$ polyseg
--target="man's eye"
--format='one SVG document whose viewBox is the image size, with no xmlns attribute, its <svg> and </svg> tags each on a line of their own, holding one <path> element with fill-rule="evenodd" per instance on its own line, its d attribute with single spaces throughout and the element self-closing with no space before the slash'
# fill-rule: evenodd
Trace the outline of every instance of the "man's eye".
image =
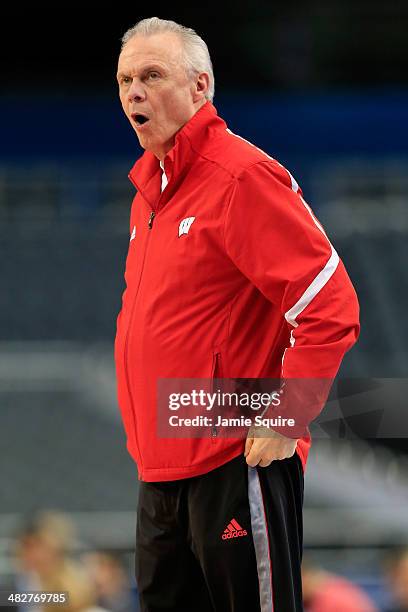
<svg viewBox="0 0 408 612">
<path fill-rule="evenodd" d="M 154 71 L 152 71 L 148 73 L 148 78 L 154 80 L 155 80 L 160 77 L 159 73 Z"/>
</svg>

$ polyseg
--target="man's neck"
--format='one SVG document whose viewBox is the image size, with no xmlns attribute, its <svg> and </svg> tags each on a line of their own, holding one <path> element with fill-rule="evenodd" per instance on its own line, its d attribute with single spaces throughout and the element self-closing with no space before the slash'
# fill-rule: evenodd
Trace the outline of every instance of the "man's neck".
<svg viewBox="0 0 408 612">
<path fill-rule="evenodd" d="M 204 98 L 195 108 L 194 112 L 191 116 L 174 134 L 169 141 L 168 141 L 161 147 L 156 151 L 151 151 L 159 161 L 162 162 L 168 153 L 174 146 L 175 142 L 175 138 L 177 134 L 191 119 L 205 104 L 208 101 Z"/>
<path fill-rule="evenodd" d="M 162 163 L 164 162 L 164 159 L 170 150 L 174 147 L 175 141 L 176 132 L 170 140 L 162 147 L 158 150 L 156 151 L 152 151 L 156 158 Z"/>
</svg>

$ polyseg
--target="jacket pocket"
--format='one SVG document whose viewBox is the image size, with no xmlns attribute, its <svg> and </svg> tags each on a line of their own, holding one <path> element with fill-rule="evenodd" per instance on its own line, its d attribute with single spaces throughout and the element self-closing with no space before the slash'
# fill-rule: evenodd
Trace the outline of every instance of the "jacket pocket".
<svg viewBox="0 0 408 612">
<path fill-rule="evenodd" d="M 221 353 L 217 352 L 213 354 L 212 370 L 211 374 L 212 382 L 212 393 L 215 393 L 217 391 L 215 381 L 217 379 L 222 378 L 222 370 Z M 216 443 L 217 438 L 218 434 L 218 429 L 214 424 L 211 428 L 211 439 L 213 443 Z"/>
</svg>

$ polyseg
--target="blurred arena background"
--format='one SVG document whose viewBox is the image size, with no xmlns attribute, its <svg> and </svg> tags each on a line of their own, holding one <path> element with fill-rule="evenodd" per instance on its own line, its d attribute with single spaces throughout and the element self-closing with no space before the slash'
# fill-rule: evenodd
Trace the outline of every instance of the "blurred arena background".
<svg viewBox="0 0 408 612">
<path fill-rule="evenodd" d="M 129 236 L 129 212 L 134 190 L 126 175 L 141 151 L 117 98 L 115 74 L 121 34 L 139 19 L 156 14 L 195 28 L 208 44 L 215 69 L 215 106 L 232 130 L 264 149 L 291 170 L 345 263 L 360 298 L 362 331 L 359 343 L 345 359 L 340 375 L 363 378 L 403 378 L 407 375 L 408 199 L 408 7 L 407 3 L 352 0 L 332 2 L 317 1 L 298 4 L 289 2 L 276 8 L 273 2 L 233 3 L 199 9 L 154 6 L 147 12 L 109 9 L 86 16 L 77 10 L 35 9 L 17 12 L 8 7 L 9 24 L 3 22 L 0 149 L 0 450 L 0 584 L 12 584 L 18 574 L 19 538 L 38 511 L 52 509 L 64 512 L 78 531 L 70 554 L 85 563 L 85 555 L 101 550 L 121 555 L 132 591 L 137 472 L 126 452 L 124 435 L 117 407 L 113 360 L 113 341 L 124 283 L 123 274 Z M 347 577 L 366 591 L 380 610 L 391 609 L 394 585 L 392 559 L 408 542 L 408 442 L 398 438 L 378 440 L 315 440 L 306 475 L 305 524 L 305 556 L 320 567 Z"/>
</svg>

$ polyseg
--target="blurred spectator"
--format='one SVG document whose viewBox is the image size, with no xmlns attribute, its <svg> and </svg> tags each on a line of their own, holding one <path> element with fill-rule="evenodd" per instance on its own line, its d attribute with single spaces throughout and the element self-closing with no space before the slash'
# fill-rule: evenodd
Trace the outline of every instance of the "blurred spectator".
<svg viewBox="0 0 408 612">
<path fill-rule="evenodd" d="M 86 554 L 84 557 L 84 562 L 96 591 L 98 605 L 112 612 L 135 612 L 139 609 L 137 599 L 132 593 L 130 582 L 129 575 L 122 556 L 109 551 L 99 551 Z"/>
<path fill-rule="evenodd" d="M 393 603 L 387 608 L 386 612 L 408 612 L 408 548 L 404 547 L 393 551 L 386 561 L 386 576 L 390 589 Z"/>
<path fill-rule="evenodd" d="M 365 593 L 350 581 L 342 577 L 327 572 L 313 565 L 310 561 L 305 559 L 302 564 L 303 600 L 304 600 L 305 612 L 376 612 L 377 609 Z"/>
<path fill-rule="evenodd" d="M 16 551 L 17 574 L 15 588 L 19 591 L 29 591 L 38 590 L 55 593 L 68 592 L 69 598 L 67 605 L 55 604 L 49 604 L 45 607 L 35 606 L 36 611 L 46 610 L 46 612 L 102 612 L 95 606 L 96 598 L 91 582 L 87 577 L 81 565 L 72 559 L 70 555 L 75 541 L 75 529 L 70 520 L 62 513 L 50 511 L 43 511 L 28 520 L 17 536 Z M 26 606 L 17 606 L 20 612 L 26 610 Z M 34 612 L 34 606 L 29 606 L 30 612 Z"/>
</svg>

